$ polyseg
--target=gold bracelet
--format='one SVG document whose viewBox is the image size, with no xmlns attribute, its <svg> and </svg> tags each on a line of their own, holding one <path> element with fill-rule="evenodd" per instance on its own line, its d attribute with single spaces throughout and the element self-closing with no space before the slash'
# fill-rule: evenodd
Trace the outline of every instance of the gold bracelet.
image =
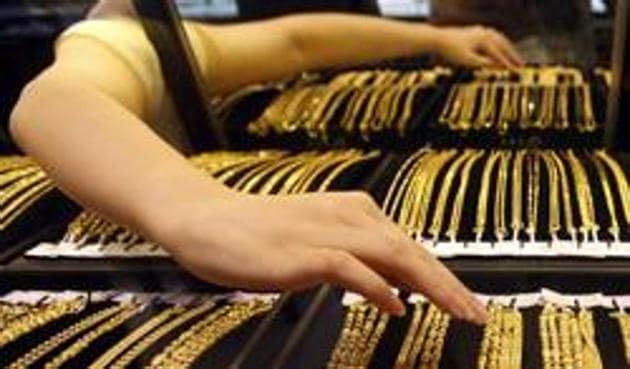
<svg viewBox="0 0 630 369">
<path fill-rule="evenodd" d="M 623 342 L 626 362 L 630 365 L 630 317 L 625 310 L 620 309 L 619 312 L 614 313 L 610 314 L 611 317 L 617 320 L 618 325 L 619 329 Z"/>
<path fill-rule="evenodd" d="M 615 180 L 617 189 L 620 196 L 624 215 L 625 215 L 626 224 L 630 224 L 630 185 L 625 174 L 623 169 L 617 161 L 610 157 L 608 153 L 604 150 L 596 151 L 596 156 L 603 161 L 606 165 L 613 173 Z"/>
<path fill-rule="evenodd" d="M 497 201 L 495 202 L 494 213 L 494 219 L 495 235 L 498 242 L 502 242 L 507 235 L 506 214 L 507 181 L 509 166 L 511 160 L 512 154 L 510 151 L 504 151 L 500 153 L 499 169 L 496 193 L 497 193 Z"/>
<path fill-rule="evenodd" d="M 596 223 L 593 200 L 587 175 L 582 165 L 571 149 L 565 153 L 565 156 L 569 162 L 577 188 L 578 198 L 578 206 L 581 217 L 582 218 L 580 231 L 583 235 L 583 240 L 586 241 L 589 239 L 589 233 L 591 233 L 593 239 L 597 239 L 597 232 L 598 228 Z"/>
<path fill-rule="evenodd" d="M 446 235 L 452 242 L 456 242 L 457 235 L 460 227 L 466 194 L 469 188 L 469 180 L 472 168 L 481 157 L 485 155 L 485 151 L 479 150 L 471 157 L 469 159 L 462 170 L 462 175 L 453 206 L 453 211 L 448 229 Z"/>
<path fill-rule="evenodd" d="M 348 350 L 348 342 L 350 339 L 354 325 L 355 318 L 357 314 L 359 304 L 356 303 L 349 306 L 341 331 L 327 364 L 327 369 L 335 369 L 341 365 L 346 361 L 346 357 Z"/>
<path fill-rule="evenodd" d="M 564 214 L 565 226 L 566 230 L 571 237 L 571 241 L 577 242 L 577 230 L 573 220 L 573 211 L 570 182 L 565 164 L 555 152 L 551 150 L 549 153 L 551 157 L 555 162 L 560 175 L 560 180 L 562 187 L 561 193 L 563 197 L 563 202 L 562 200 Z"/>
<path fill-rule="evenodd" d="M 439 323 L 442 313 L 435 306 L 431 304 L 428 309 L 423 319 L 422 324 L 412 344 L 410 352 L 406 362 L 406 367 L 414 367 L 418 356 L 428 344 L 431 334 Z"/>
<path fill-rule="evenodd" d="M 471 150 L 466 150 L 460 155 L 449 165 L 440 190 L 437 199 L 432 221 L 429 226 L 428 233 L 433 239 L 434 243 L 438 241 L 441 233 L 442 225 L 446 210 L 448 198 L 451 191 L 451 187 L 452 183 L 459 172 L 462 165 L 475 153 Z"/>
<path fill-rule="evenodd" d="M 403 369 L 408 367 L 413 364 L 408 362 L 408 358 L 415 338 L 418 332 L 423 314 L 423 303 L 419 302 L 415 304 L 413 317 L 403 341 L 401 348 L 398 354 L 395 362 L 394 369 Z"/>
<path fill-rule="evenodd" d="M 240 303 L 230 306 L 223 307 L 214 312 L 179 337 L 173 342 L 163 351 L 154 358 L 148 368 L 156 369 L 161 368 L 189 368 L 198 358 L 202 354 L 209 349 L 217 342 L 229 333 L 236 329 L 255 316 L 268 311 L 271 307 L 271 303 L 256 300 L 248 303 Z"/>
<path fill-rule="evenodd" d="M 583 354 L 585 363 L 587 364 L 588 369 L 602 369 L 603 365 L 595 339 L 595 330 L 592 313 L 584 308 L 581 308 L 578 314 L 578 326 L 583 338 L 584 353 Z"/>
<path fill-rule="evenodd" d="M 411 207 L 412 215 L 411 213 L 412 226 L 415 231 L 415 236 L 422 236 L 424 230 L 428 223 L 429 207 L 434 194 L 434 189 L 438 176 L 443 169 L 457 154 L 457 150 L 450 150 L 438 155 L 435 160 L 427 165 L 425 173 L 423 176 L 427 177 L 426 181 L 419 189 L 419 197 L 408 201 L 412 201 Z"/>
<path fill-rule="evenodd" d="M 404 192 L 406 192 L 413 173 L 415 172 L 416 168 L 422 164 L 423 160 L 430 151 L 427 149 L 420 149 L 410 156 L 401 166 L 396 173 L 392 182 L 389 187 L 383 203 L 383 212 L 391 218 L 395 218 L 398 213 L 401 198 Z"/>
<path fill-rule="evenodd" d="M 477 206 L 476 222 L 475 223 L 474 231 L 477 241 L 481 241 L 482 238 L 485 231 L 486 221 L 488 214 L 487 208 L 488 208 L 490 185 L 491 175 L 494 169 L 496 163 L 500 157 L 501 153 L 498 151 L 493 151 L 487 160 L 483 171 L 479 198 Z"/>
<path fill-rule="evenodd" d="M 561 229 L 561 221 L 560 216 L 562 204 L 560 196 L 559 179 L 558 169 L 554 161 L 550 156 L 548 151 L 542 151 L 540 154 L 542 159 L 545 164 L 547 171 L 549 180 L 548 199 L 547 207 L 549 216 L 549 231 L 552 241 L 557 241 L 558 237 L 558 233 Z"/>
<path fill-rule="evenodd" d="M 621 229 L 617 217 L 616 209 L 615 204 L 615 200 L 613 196 L 608 176 L 604 167 L 596 157 L 592 155 L 589 155 L 590 158 L 594 165 L 595 165 L 604 194 L 605 200 L 610 218 L 611 224 L 608 230 L 609 233 L 612 237 L 615 242 L 619 241 Z"/>
<path fill-rule="evenodd" d="M 16 360 L 12 364 L 8 366 L 8 369 L 25 369 L 30 367 L 42 358 L 74 338 L 104 321 L 121 312 L 124 308 L 119 305 L 101 310 L 93 314 L 74 324 L 44 341 Z"/>
<path fill-rule="evenodd" d="M 533 151 L 528 157 L 528 207 L 527 211 L 528 217 L 527 222 L 526 233 L 529 235 L 530 241 L 534 242 L 538 226 L 538 220 L 540 189 L 540 161 L 537 152 Z"/>
<path fill-rule="evenodd" d="M 99 338 L 117 328 L 140 312 L 140 306 L 136 304 L 127 304 L 115 315 L 88 333 L 84 335 L 77 341 L 57 355 L 45 364 L 44 369 L 53 369 L 62 367 L 66 363 L 78 355 L 84 350 L 93 342 Z"/>
</svg>

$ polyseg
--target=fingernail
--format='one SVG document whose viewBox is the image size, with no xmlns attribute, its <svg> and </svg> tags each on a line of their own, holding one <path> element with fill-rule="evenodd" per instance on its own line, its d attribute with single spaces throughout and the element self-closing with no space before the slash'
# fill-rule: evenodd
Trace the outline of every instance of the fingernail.
<svg viewBox="0 0 630 369">
<path fill-rule="evenodd" d="M 402 317 L 406 314 L 406 310 L 405 306 L 401 300 L 396 296 L 392 295 L 391 305 L 390 303 L 391 309 L 390 314 L 398 317 Z"/>
</svg>

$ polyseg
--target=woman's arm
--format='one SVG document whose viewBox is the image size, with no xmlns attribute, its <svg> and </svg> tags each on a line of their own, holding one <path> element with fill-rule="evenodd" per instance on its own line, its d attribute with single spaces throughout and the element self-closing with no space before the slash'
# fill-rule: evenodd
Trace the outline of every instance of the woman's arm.
<svg viewBox="0 0 630 369">
<path fill-rule="evenodd" d="M 147 95 L 136 73 L 110 49 L 88 38 L 70 37 L 59 45 L 56 62 L 25 89 L 11 117 L 11 133 L 22 148 L 41 163 L 62 189 L 84 205 L 100 212 L 114 221 L 130 226 L 167 249 L 182 266 L 202 279 L 227 286 L 268 290 L 294 290 L 325 283 L 333 283 L 361 293 L 387 311 L 399 314 L 403 308 L 400 301 L 391 292 L 390 285 L 403 285 L 423 293 L 457 317 L 481 323 L 485 317 L 483 309 L 468 290 L 441 264 L 425 250 L 410 240 L 383 215 L 368 195 L 358 193 L 316 194 L 297 196 L 262 197 L 235 193 L 192 167 L 187 160 L 155 135 L 145 123 L 147 107 L 155 104 L 155 97 Z"/>
<path fill-rule="evenodd" d="M 383 59 L 431 53 L 443 58 L 446 62 L 473 67 L 486 66 L 516 67 L 522 64 L 523 60 L 510 41 L 498 32 L 481 26 L 453 28 L 436 27 L 428 24 L 405 22 L 373 17 L 333 14 L 311 14 L 290 16 L 264 21 L 225 26 L 200 25 L 198 28 L 215 50 L 208 53 L 215 71 L 208 82 L 216 92 L 224 92 L 249 83 L 283 79 L 304 71 L 336 66 L 345 66 L 378 61 Z"/>
</svg>

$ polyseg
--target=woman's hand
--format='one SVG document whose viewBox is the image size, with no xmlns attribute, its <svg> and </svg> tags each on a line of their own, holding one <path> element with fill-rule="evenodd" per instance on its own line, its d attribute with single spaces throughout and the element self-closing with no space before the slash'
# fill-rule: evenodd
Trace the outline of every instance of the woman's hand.
<svg viewBox="0 0 630 369">
<path fill-rule="evenodd" d="M 448 62 L 469 67 L 506 67 L 510 68 L 522 66 L 524 64 L 524 60 L 516 48 L 508 38 L 501 33 L 491 28 L 480 26 L 465 27 L 440 28 L 436 40 L 437 43 L 436 48 L 437 53 Z"/>
<path fill-rule="evenodd" d="M 484 309 L 468 290 L 439 262 L 419 245 L 415 243 L 387 219 L 368 195 L 358 192 L 262 197 L 227 192 L 222 196 L 212 195 L 207 202 L 199 201 L 199 193 L 189 197 L 190 201 L 181 201 L 166 207 L 168 214 L 162 214 L 159 221 L 147 230 L 148 236 L 166 247 L 177 261 L 199 278 L 224 286 L 260 290 L 299 290 L 325 283 L 335 284 L 362 294 L 386 311 L 396 314 L 404 313 L 403 305 L 391 291 L 392 286 L 404 286 L 424 294 L 442 308 L 456 317 L 478 323 L 485 322 Z M 167 224 L 163 219 L 172 219 Z"/>
</svg>

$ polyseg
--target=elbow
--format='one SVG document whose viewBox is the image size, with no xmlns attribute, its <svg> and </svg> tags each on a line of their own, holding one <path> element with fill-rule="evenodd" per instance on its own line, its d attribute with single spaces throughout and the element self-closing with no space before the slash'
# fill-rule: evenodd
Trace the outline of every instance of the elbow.
<svg viewBox="0 0 630 369">
<path fill-rule="evenodd" d="M 35 130 L 36 120 L 36 109 L 38 105 L 42 105 L 40 101 L 42 97 L 42 87 L 37 79 L 28 83 L 23 89 L 17 102 L 13 108 L 10 114 L 8 127 L 10 136 L 19 147 L 24 150 L 27 145 L 27 137 L 31 137 Z"/>
</svg>

